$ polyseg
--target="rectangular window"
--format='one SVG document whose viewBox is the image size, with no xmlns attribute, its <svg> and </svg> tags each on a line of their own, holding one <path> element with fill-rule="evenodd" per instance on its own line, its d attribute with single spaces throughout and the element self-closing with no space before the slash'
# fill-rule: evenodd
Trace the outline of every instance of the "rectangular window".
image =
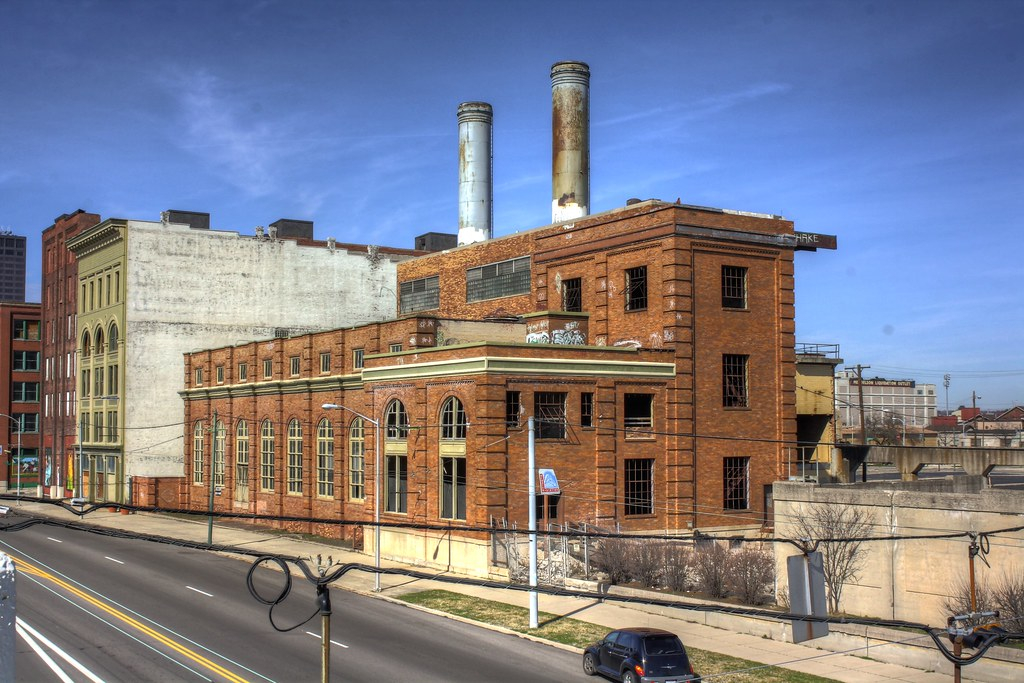
<svg viewBox="0 0 1024 683">
<path fill-rule="evenodd" d="M 118 418 L 117 411 L 107 411 L 107 441 L 111 443 L 116 443 L 118 440 Z"/>
<path fill-rule="evenodd" d="M 33 372 L 39 370 L 40 351 L 27 351 L 15 350 L 13 353 L 13 371 L 26 371 Z"/>
<path fill-rule="evenodd" d="M 91 441 L 90 426 L 91 425 L 88 412 L 82 412 L 79 417 L 79 422 L 80 442 L 87 442 Z"/>
<path fill-rule="evenodd" d="M 580 411 L 580 422 L 582 427 L 593 427 L 593 393 L 589 392 L 581 392 Z"/>
<path fill-rule="evenodd" d="M 215 367 L 216 379 L 216 384 L 224 384 L 224 367 L 219 365 Z"/>
<path fill-rule="evenodd" d="M 23 433 L 37 433 L 39 430 L 39 417 L 38 413 L 23 413 L 13 415 L 17 423 L 19 431 Z"/>
<path fill-rule="evenodd" d="M 19 319 L 14 321 L 13 338 L 19 340 L 40 340 L 40 322 L 36 320 Z"/>
<path fill-rule="evenodd" d="M 193 449 L 192 453 L 193 461 L 193 484 L 202 484 L 204 476 L 204 463 L 205 453 L 203 428 L 197 423 L 193 431 Z"/>
<path fill-rule="evenodd" d="M 287 492 L 290 494 L 303 494 L 303 458 L 301 432 L 296 431 L 300 428 L 296 426 L 290 426 L 287 444 L 288 455 L 287 476 Z M 298 425 L 297 420 L 293 424 Z"/>
<path fill-rule="evenodd" d="M 627 269 L 625 275 L 626 303 L 625 307 L 627 311 L 645 310 L 647 307 L 647 269 L 645 265 L 633 268 Z"/>
<path fill-rule="evenodd" d="M 747 388 L 748 384 L 747 371 L 748 355 L 724 354 L 722 363 L 723 383 L 723 407 L 745 407 L 749 405 Z"/>
<path fill-rule="evenodd" d="M 82 389 L 81 389 L 83 397 L 89 397 L 91 394 L 91 370 L 87 369 L 83 369 L 81 373 L 82 381 Z"/>
<path fill-rule="evenodd" d="M 744 510 L 749 509 L 749 457 L 726 457 L 723 463 L 723 507 L 728 510 Z"/>
<path fill-rule="evenodd" d="M 471 302 L 530 293 L 530 276 L 531 268 L 530 257 L 526 256 L 466 270 L 466 302 Z"/>
<path fill-rule="evenodd" d="M 322 352 L 319 354 L 320 364 L 320 373 L 325 374 L 330 373 L 331 369 L 331 354 L 327 352 Z"/>
<path fill-rule="evenodd" d="M 558 521 L 558 513 L 560 498 L 560 494 L 549 494 L 547 495 L 537 495 L 535 498 L 535 511 L 538 524 L 546 524 Z"/>
<path fill-rule="evenodd" d="M 435 309 L 439 308 L 439 279 L 437 275 L 425 278 L 400 283 L 400 312 L 405 313 Z"/>
<path fill-rule="evenodd" d="M 237 369 L 237 381 L 242 382 L 247 381 L 247 363 L 239 363 Z"/>
<path fill-rule="evenodd" d="M 226 431 L 222 422 L 217 421 L 213 442 L 213 482 L 214 486 L 223 487 L 225 482 L 225 453 Z"/>
<path fill-rule="evenodd" d="M 625 439 L 638 439 L 653 438 L 652 430 L 653 424 L 653 395 L 647 394 L 624 394 L 624 421 Z"/>
<path fill-rule="evenodd" d="M 743 309 L 747 308 L 747 268 L 743 267 L 722 265 L 722 308 Z"/>
<path fill-rule="evenodd" d="M 407 509 L 408 463 L 407 456 L 388 455 L 386 459 L 386 505 L 385 509 L 387 512 L 406 513 Z"/>
<path fill-rule="evenodd" d="M 364 366 L 364 349 L 354 349 L 353 352 L 353 367 L 356 369 L 362 369 Z"/>
<path fill-rule="evenodd" d="M 521 396 L 519 391 L 506 391 L 506 426 L 509 428 L 518 428 L 521 424 L 521 415 L 522 411 L 521 402 Z"/>
<path fill-rule="evenodd" d="M 93 434 L 95 442 L 102 442 L 104 439 L 104 425 L 102 412 L 99 411 L 93 414 Z"/>
<path fill-rule="evenodd" d="M 625 488 L 625 515 L 649 515 L 654 514 L 654 484 L 653 480 L 654 464 L 654 459 L 626 459 L 625 464 L 624 484 Z"/>
<path fill-rule="evenodd" d="M 466 520 L 466 484 L 467 480 L 466 457 L 441 457 L 441 487 L 440 514 L 441 518 L 462 520 Z"/>
<path fill-rule="evenodd" d="M 582 312 L 582 283 L 581 278 L 566 279 L 562 281 L 562 310 L 569 312 Z"/>
<path fill-rule="evenodd" d="M 195 386 L 201 386 L 203 383 L 203 368 L 196 368 L 194 372 L 195 378 L 194 382 Z"/>
<path fill-rule="evenodd" d="M 39 402 L 39 382 L 12 382 L 12 400 L 15 402 Z"/>
<path fill-rule="evenodd" d="M 322 497 L 334 497 L 334 452 L 333 429 L 321 427 L 318 431 L 317 444 L 317 496 Z"/>
<path fill-rule="evenodd" d="M 115 395 L 119 393 L 119 383 L 118 385 L 119 378 L 118 365 L 112 365 L 107 367 L 107 389 L 109 393 Z"/>
<path fill-rule="evenodd" d="M 104 395 L 104 376 L 102 367 L 95 370 L 93 377 L 94 379 L 94 396 L 101 399 Z"/>
<path fill-rule="evenodd" d="M 271 379 L 273 375 L 273 363 L 272 359 L 264 359 L 263 362 L 263 379 Z"/>
<path fill-rule="evenodd" d="M 398 343 L 400 344 L 390 344 L 389 347 L 389 352 L 394 353 L 403 351 L 402 350 L 402 344 Z"/>
<path fill-rule="evenodd" d="M 289 358 L 290 366 L 290 375 L 294 377 L 300 374 L 300 356 L 293 356 Z"/>
<path fill-rule="evenodd" d="M 534 397 L 535 407 L 534 405 L 536 426 L 536 439 L 564 439 L 566 434 L 566 400 L 567 394 L 563 392 L 537 392 Z"/>
</svg>

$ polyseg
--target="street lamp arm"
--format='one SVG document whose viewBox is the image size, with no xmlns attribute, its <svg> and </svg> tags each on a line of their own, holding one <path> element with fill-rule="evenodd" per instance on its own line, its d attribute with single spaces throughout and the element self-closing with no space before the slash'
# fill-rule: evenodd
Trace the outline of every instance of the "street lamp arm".
<svg viewBox="0 0 1024 683">
<path fill-rule="evenodd" d="M 379 422 L 359 412 L 340 404 L 326 403 L 321 406 L 324 410 L 338 409 L 347 411 L 375 425 L 379 425 Z"/>
</svg>

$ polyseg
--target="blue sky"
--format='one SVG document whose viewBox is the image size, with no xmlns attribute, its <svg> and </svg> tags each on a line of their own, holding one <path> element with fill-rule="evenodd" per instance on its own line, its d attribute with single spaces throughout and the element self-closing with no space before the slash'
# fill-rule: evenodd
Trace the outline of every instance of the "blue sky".
<svg viewBox="0 0 1024 683">
<path fill-rule="evenodd" d="M 871 365 L 866 374 L 936 383 L 941 410 L 946 405 L 941 375 L 950 372 L 949 406 L 970 405 L 972 390 L 986 409 L 1024 403 L 1024 319 L 1021 282 L 1024 212 L 1024 0 L 850 2 L 542 2 L 111 1 L 3 0 L 0 4 L 0 226 L 30 237 L 28 298 L 39 297 L 39 235 L 58 215 L 81 208 L 108 217 L 156 220 L 165 208 L 211 212 L 213 228 L 247 232 L 283 217 L 315 220 L 317 237 L 410 248 L 418 233 L 457 230 L 457 104 L 478 99 L 494 105 L 494 234 L 501 235 L 550 223 L 550 65 L 559 60 L 583 60 L 591 66 L 591 211 L 612 210 L 633 196 L 784 215 L 803 231 L 838 235 L 839 250 L 797 254 L 797 334 L 799 342 L 838 343 L 846 365 Z"/>
</svg>

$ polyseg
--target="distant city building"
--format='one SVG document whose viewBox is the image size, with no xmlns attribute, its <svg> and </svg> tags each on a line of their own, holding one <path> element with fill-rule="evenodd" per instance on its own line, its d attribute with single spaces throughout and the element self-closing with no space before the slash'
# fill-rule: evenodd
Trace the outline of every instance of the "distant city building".
<svg viewBox="0 0 1024 683">
<path fill-rule="evenodd" d="M 15 235 L 8 231 L 2 231 L 0 235 L 0 301 L 25 302 L 26 280 L 26 237 Z"/>
<path fill-rule="evenodd" d="M 859 427 L 861 410 L 860 395 L 863 388 L 863 410 L 866 419 L 894 418 L 905 421 L 905 428 L 923 428 L 928 426 L 936 415 L 936 385 L 919 383 L 911 379 L 865 378 L 858 382 L 856 371 L 844 370 L 836 373 L 836 412 L 842 427 Z"/>
<path fill-rule="evenodd" d="M 100 222 L 100 216 L 80 210 L 59 216 L 42 234 L 42 277 L 41 300 L 42 360 L 42 408 L 40 431 L 42 442 L 41 462 L 43 470 L 50 473 L 45 493 L 54 497 L 66 497 L 74 488 L 73 474 L 76 452 L 76 382 L 77 344 L 76 340 L 77 264 L 74 254 L 66 248 L 66 241 Z"/>
<path fill-rule="evenodd" d="M 30 495 L 35 495 L 40 479 L 39 440 L 40 388 L 40 304 L 0 302 L 0 399 L 0 445 L 2 452 L 0 459 L 0 492 L 16 488 L 31 489 Z"/>
<path fill-rule="evenodd" d="M 84 493 L 91 499 L 126 501 L 131 478 L 183 476 L 181 428 L 184 413 L 178 393 L 185 385 L 184 353 L 214 345 L 231 345 L 371 322 L 393 316 L 396 306 L 396 263 L 414 255 L 415 251 L 315 241 L 312 222 L 283 220 L 255 229 L 255 237 L 209 229 L 209 213 L 166 211 L 159 221 L 108 219 L 68 240 L 67 247 L 77 258 L 78 442 L 82 450 Z M 229 367 L 201 380 L 215 385 L 235 382 L 241 368 Z M 169 500 L 177 504 L 177 490 Z"/>
</svg>

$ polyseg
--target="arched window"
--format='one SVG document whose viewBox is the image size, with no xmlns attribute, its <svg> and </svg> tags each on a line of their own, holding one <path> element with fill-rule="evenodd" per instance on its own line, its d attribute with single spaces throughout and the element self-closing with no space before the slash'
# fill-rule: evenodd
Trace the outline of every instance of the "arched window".
<svg viewBox="0 0 1024 683">
<path fill-rule="evenodd" d="M 237 494 L 240 489 L 248 489 L 249 483 L 249 430 L 247 421 L 243 419 L 238 421 L 236 429 L 236 439 L 235 443 L 236 449 L 234 487 Z"/>
<path fill-rule="evenodd" d="M 385 412 L 385 422 L 386 426 L 384 475 L 385 481 L 385 512 L 407 513 L 408 461 L 406 441 L 409 428 L 408 416 L 401 401 L 395 399 L 388 406 Z"/>
<path fill-rule="evenodd" d="M 193 483 L 199 485 L 203 484 L 204 470 L 204 454 L 205 450 L 204 443 L 204 429 L 201 421 L 196 421 L 194 425 L 193 434 L 193 451 L 192 455 L 193 463 Z"/>
<path fill-rule="evenodd" d="M 88 357 L 91 353 L 91 338 L 89 333 L 87 330 L 83 333 L 81 349 L 81 354 L 80 354 L 82 358 Z"/>
<path fill-rule="evenodd" d="M 318 425 L 317 434 L 317 495 L 321 497 L 333 497 L 334 493 L 334 436 L 332 424 L 326 419 L 322 419 Z"/>
<path fill-rule="evenodd" d="M 357 417 L 352 422 L 349 429 L 349 499 L 361 501 L 365 498 L 365 435 L 363 419 Z"/>
<path fill-rule="evenodd" d="M 465 411 L 462 402 L 454 396 L 447 399 L 442 406 L 441 415 L 441 438 L 444 440 L 465 440 L 467 421 Z"/>
<path fill-rule="evenodd" d="M 95 332 L 94 351 L 95 355 L 103 355 L 106 350 L 104 344 L 104 339 L 103 332 L 102 328 L 97 328 Z"/>
<path fill-rule="evenodd" d="M 261 429 L 260 460 L 260 484 L 261 490 L 270 492 L 274 491 L 275 483 L 275 440 L 274 425 L 269 419 L 265 419 L 262 424 Z"/>
<path fill-rule="evenodd" d="M 466 520 L 466 499 L 467 477 L 466 440 L 467 419 L 462 402 L 452 395 L 442 404 L 440 420 L 441 428 L 439 494 L 439 514 L 442 519 Z"/>
<path fill-rule="evenodd" d="M 303 439 L 301 423 L 296 419 L 292 419 L 288 425 L 287 448 L 288 457 L 287 468 L 287 493 L 292 494 L 303 494 Z"/>
<path fill-rule="evenodd" d="M 402 402 L 398 400 L 394 400 L 388 405 L 385 416 L 386 424 L 386 438 L 389 440 L 405 440 L 408 436 L 408 415 Z"/>
<path fill-rule="evenodd" d="M 111 323 L 108 332 L 108 351 L 111 353 L 117 353 L 118 335 L 118 329 L 116 323 Z"/>
</svg>

